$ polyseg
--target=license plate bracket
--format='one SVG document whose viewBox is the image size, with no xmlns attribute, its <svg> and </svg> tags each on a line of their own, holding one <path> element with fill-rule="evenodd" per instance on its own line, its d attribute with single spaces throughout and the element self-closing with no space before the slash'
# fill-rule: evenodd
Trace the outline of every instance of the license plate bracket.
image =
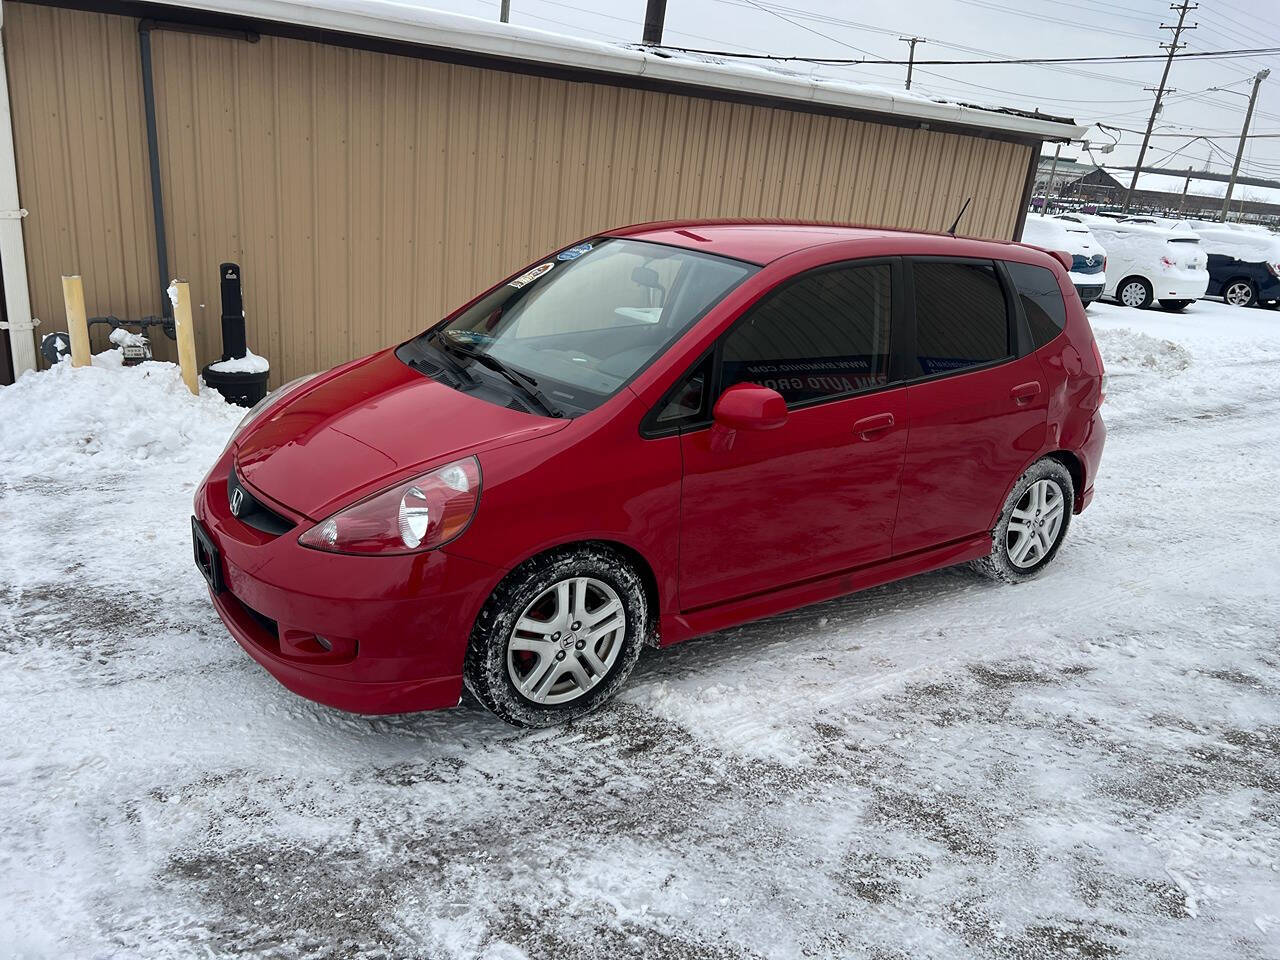
<svg viewBox="0 0 1280 960">
<path fill-rule="evenodd" d="M 198 520 L 192 516 L 193 551 L 195 564 L 215 595 L 220 593 L 226 588 L 223 579 L 220 552 Z"/>
</svg>

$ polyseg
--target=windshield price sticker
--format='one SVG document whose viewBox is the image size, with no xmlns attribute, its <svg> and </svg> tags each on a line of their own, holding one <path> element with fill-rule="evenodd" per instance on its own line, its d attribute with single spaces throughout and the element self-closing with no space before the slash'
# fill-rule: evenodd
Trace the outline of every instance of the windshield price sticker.
<svg viewBox="0 0 1280 960">
<path fill-rule="evenodd" d="M 553 268 L 555 262 L 546 262 L 528 271 L 510 282 L 508 286 L 519 289 L 542 276 Z"/>
</svg>

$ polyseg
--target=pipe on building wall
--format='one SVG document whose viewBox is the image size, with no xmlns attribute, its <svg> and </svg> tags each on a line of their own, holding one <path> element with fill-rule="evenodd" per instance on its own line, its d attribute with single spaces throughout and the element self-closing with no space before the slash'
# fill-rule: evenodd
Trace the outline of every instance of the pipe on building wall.
<svg viewBox="0 0 1280 960">
<path fill-rule="evenodd" d="M 170 280 L 167 256 L 167 245 L 158 143 L 151 37 L 152 20 L 141 19 L 138 26 L 140 58 L 152 206 L 154 236 L 155 240 L 160 291 L 166 291 Z M 168 295 L 161 295 L 163 316 L 171 317 L 173 308 Z"/>
<path fill-rule="evenodd" d="M 1031 153 L 1020 205 L 1012 237 L 1013 241 L 1021 241 L 1029 209 L 1032 199 L 1042 146 L 1042 141 L 1031 144 Z"/>
<path fill-rule="evenodd" d="M 154 30 L 165 30 L 226 37 L 252 43 L 258 43 L 259 35 L 251 31 L 173 23 L 145 18 L 138 21 L 139 48 L 154 231 L 160 291 L 167 291 L 171 278 L 167 257 L 167 239 L 159 157 L 151 35 Z M 164 317 L 173 317 L 173 307 L 167 294 L 160 297 Z"/>
<path fill-rule="evenodd" d="M 32 319 L 22 222 L 27 212 L 20 207 L 9 93 L 3 39 L 3 3 L 0 3 L 0 271 L 3 275 L 3 285 L 14 376 L 36 368 L 36 355 L 33 330 L 38 321 Z"/>
</svg>

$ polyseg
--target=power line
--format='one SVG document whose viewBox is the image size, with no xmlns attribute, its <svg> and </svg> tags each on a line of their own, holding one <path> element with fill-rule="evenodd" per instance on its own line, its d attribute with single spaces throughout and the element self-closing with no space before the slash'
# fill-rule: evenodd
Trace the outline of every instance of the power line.
<svg viewBox="0 0 1280 960">
<path fill-rule="evenodd" d="M 1102 123 L 1092 124 L 1101 129 L 1119 131 L 1139 135 L 1144 134 L 1143 130 L 1128 128 Z M 1269 131 L 1261 133 L 1252 133 L 1248 135 L 1248 139 L 1271 139 L 1280 138 L 1280 131 Z M 1232 140 L 1238 139 L 1238 134 L 1219 134 L 1215 135 L 1199 135 L 1199 139 L 1210 141 L 1225 139 Z M 1164 133 L 1154 132 L 1150 135 L 1154 138 L 1176 137 L 1180 138 L 1185 137 L 1187 133 Z"/>
<path fill-rule="evenodd" d="M 931 60 L 857 59 L 741 52 L 737 51 L 693 48 L 661 44 L 660 49 L 701 55 L 730 57 L 740 59 L 761 59 L 782 62 L 803 62 L 825 65 L 938 66 L 991 65 L 1037 65 L 1075 63 L 1107 63 L 1161 61 L 1168 59 L 1168 54 L 1133 54 L 1075 57 Z M 1173 59 L 1215 59 L 1267 55 L 1280 53 L 1280 47 L 1267 47 L 1195 52 L 1175 54 Z M 832 38 L 826 38 L 845 46 L 850 46 Z M 772 12 L 757 4 L 753 4 L 760 9 Z M 793 24 L 805 29 L 802 24 Z"/>
<path fill-rule="evenodd" d="M 1012 13 L 1028 18 L 1044 22 L 1053 23 L 1087 31 L 1091 33 L 1105 33 L 1116 36 L 1121 36 L 1137 39 L 1149 39 L 1148 35 L 1112 29 L 1102 29 L 1092 25 L 1053 17 L 995 3 L 984 0 L 959 0 L 959 2 L 978 7 L 1006 13 Z"/>
<path fill-rule="evenodd" d="M 754 0 L 745 0 L 745 3 L 809 33 L 869 56 L 875 56 L 867 50 L 844 42 L 800 23 Z"/>
<path fill-rule="evenodd" d="M 1253 18 L 1253 23 L 1245 23 L 1234 18 L 1218 9 L 1207 9 L 1201 14 L 1212 17 L 1240 28 L 1246 35 L 1253 34 L 1260 34 L 1280 41 L 1280 26 L 1276 33 L 1259 30 L 1259 23 L 1268 23 L 1260 18 L 1255 11 L 1249 15 Z M 1219 6 L 1224 6 L 1235 9 L 1232 5 L 1219 0 Z"/>
<path fill-rule="evenodd" d="M 860 31 L 895 37 L 901 35 L 904 31 L 885 28 L 862 22 L 814 13 L 776 3 L 767 4 L 770 10 L 782 11 L 793 17 Z M 1141 88 L 1141 83 L 1131 79 L 1119 78 L 1106 74 L 1060 66 L 1032 64 L 1039 69 L 1062 74 L 1093 79 L 1112 84 Z M 964 45 L 934 37 L 926 37 L 929 43 L 940 47 L 1008 59 L 1008 55 L 996 51 Z M 712 0 L 720 4 L 749 8 L 762 6 L 766 4 L 749 4 L 744 0 Z"/>
</svg>

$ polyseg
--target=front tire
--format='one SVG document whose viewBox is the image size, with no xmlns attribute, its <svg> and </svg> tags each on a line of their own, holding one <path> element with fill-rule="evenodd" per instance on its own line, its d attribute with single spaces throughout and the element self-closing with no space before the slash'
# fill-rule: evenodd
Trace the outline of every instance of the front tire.
<svg viewBox="0 0 1280 960">
<path fill-rule="evenodd" d="M 612 548 L 599 544 L 585 544 L 534 557 L 508 575 L 489 598 L 475 622 L 464 666 L 464 682 L 473 695 L 489 710 L 510 724 L 526 727 L 546 727 L 576 719 L 598 708 L 616 692 L 633 669 L 650 627 L 645 585 L 628 560 Z"/>
<path fill-rule="evenodd" d="M 1149 308 L 1153 301 L 1153 290 L 1149 283 L 1141 277 L 1133 276 L 1122 280 L 1116 290 L 1116 299 L 1121 305 L 1140 309 Z"/>
<path fill-rule="evenodd" d="M 1159 303 L 1160 308 L 1168 312 L 1180 312 L 1192 303 L 1192 300 L 1161 300 Z"/>
<path fill-rule="evenodd" d="M 1074 484 L 1070 473 L 1060 461 L 1049 457 L 1036 462 L 1022 475 L 1007 498 L 992 536 L 992 550 L 988 556 L 970 563 L 973 568 L 990 579 L 1011 583 L 1026 580 L 1038 574 L 1055 556 L 1069 529 L 1074 501 Z"/>
</svg>

